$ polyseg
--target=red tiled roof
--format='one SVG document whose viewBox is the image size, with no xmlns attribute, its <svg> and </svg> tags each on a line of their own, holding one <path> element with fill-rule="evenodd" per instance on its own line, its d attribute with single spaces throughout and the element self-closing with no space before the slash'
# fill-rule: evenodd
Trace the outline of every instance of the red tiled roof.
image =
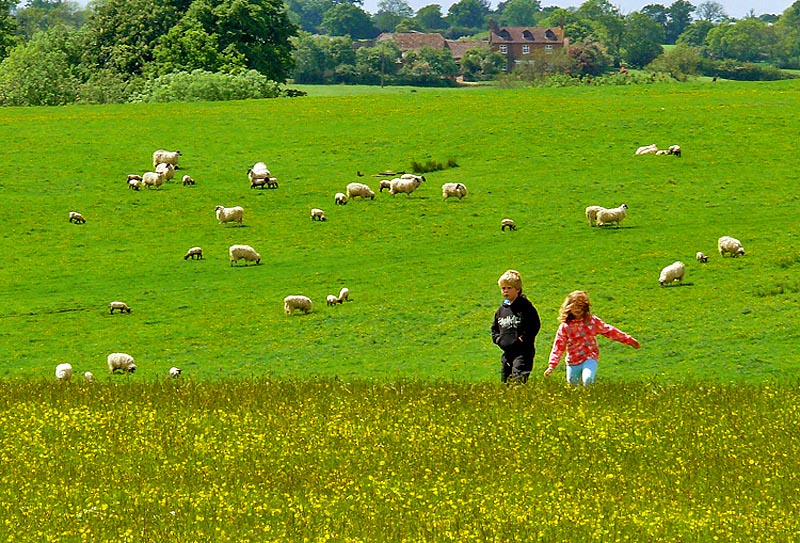
<svg viewBox="0 0 800 543">
<path fill-rule="evenodd" d="M 489 39 L 490 44 L 497 43 L 550 44 L 559 44 L 564 42 L 563 29 L 556 27 L 550 28 L 540 27 L 495 27 L 490 30 Z"/>
</svg>

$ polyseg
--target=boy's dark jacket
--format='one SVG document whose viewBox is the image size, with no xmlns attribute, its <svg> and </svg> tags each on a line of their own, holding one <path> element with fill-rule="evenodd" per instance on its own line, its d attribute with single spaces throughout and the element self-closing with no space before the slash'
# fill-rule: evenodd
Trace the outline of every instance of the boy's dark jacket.
<svg viewBox="0 0 800 543">
<path fill-rule="evenodd" d="M 496 312 L 492 326 L 492 334 L 493 342 L 506 352 L 513 351 L 530 351 L 535 354 L 535 338 L 539 331 L 541 325 L 539 316 L 537 311 L 530 301 L 521 293 L 510 305 L 503 304 Z"/>
</svg>

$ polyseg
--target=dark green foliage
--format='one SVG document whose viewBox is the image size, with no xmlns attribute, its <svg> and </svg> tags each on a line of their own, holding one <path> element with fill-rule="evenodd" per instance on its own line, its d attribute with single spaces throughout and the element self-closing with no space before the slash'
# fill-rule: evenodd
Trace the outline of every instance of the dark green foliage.
<svg viewBox="0 0 800 543">
<path fill-rule="evenodd" d="M 133 102 L 166 102 L 219 101 L 270 98 L 275 98 L 281 94 L 277 84 L 255 70 L 242 71 L 228 74 L 208 72 L 201 70 L 195 70 L 191 72 L 180 72 L 170 73 L 146 82 L 141 90 L 129 100 Z"/>
<path fill-rule="evenodd" d="M 772 81 L 786 79 L 796 78 L 797 76 L 774 67 L 750 62 L 742 62 L 731 59 L 719 61 L 715 61 L 707 59 L 702 59 L 699 63 L 698 68 L 701 74 L 711 77 L 719 77 L 727 79 L 746 81 Z"/>
<path fill-rule="evenodd" d="M 443 170 L 447 168 L 451 168 L 458 167 L 458 162 L 453 158 L 449 158 L 445 165 L 432 159 L 429 159 L 424 162 L 420 162 L 415 160 L 411 162 L 411 171 L 416 174 L 423 174 Z"/>
</svg>

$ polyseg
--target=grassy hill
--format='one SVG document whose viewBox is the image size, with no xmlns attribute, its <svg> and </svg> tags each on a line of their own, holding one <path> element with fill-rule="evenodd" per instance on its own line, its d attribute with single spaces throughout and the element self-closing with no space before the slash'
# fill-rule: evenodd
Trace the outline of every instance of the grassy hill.
<svg viewBox="0 0 800 543">
<path fill-rule="evenodd" d="M 496 379 L 499 351 L 491 343 L 488 326 L 500 300 L 496 279 L 508 268 L 518 269 L 544 323 L 537 344 L 537 375 L 552 344 L 560 303 L 570 290 L 587 289 L 597 314 L 641 340 L 639 352 L 601 339 L 600 379 L 755 381 L 800 378 L 796 355 L 800 252 L 798 245 L 798 175 L 792 159 L 800 121 L 799 83 L 723 83 L 624 88 L 419 90 L 400 92 L 225 103 L 0 109 L 0 192 L 5 218 L 0 246 L 0 377 L 51 377 L 55 364 L 66 361 L 106 379 L 105 356 L 112 351 L 130 352 L 139 364 L 136 380 L 154 379 L 176 364 L 197 380 L 244 376 L 451 379 L 478 382 Z M 176 179 L 156 191 L 128 191 L 124 176 L 149 170 L 151 153 L 159 148 L 182 150 L 180 175 L 190 174 L 198 185 L 184 188 Z M 412 196 L 377 193 L 378 178 L 355 174 L 409 168 L 412 160 L 459 164 L 435 173 Z M 625 202 L 630 210 L 621 228 L 589 228 L 582 214 L 587 205 L 615 206 Z M 358 179 L 374 187 L 376 199 L 335 207 L 332 195 Z M 265 161 L 281 184 L 278 190 L 250 190 L 245 171 L 256 161 Z M 249 243 L 262 254 L 261 266 L 230 268 L 226 248 L 233 243 Z M 687 263 L 687 278 L 682 286 L 659 288 L 659 270 L 677 259 Z M 305 294 L 316 302 L 312 314 L 285 316 L 281 301 L 287 294 Z M 743 259 L 719 258 L 715 240 L 724 234 L 741 239 L 748 254 Z M 217 225 L 214 206 L 244 206 L 244 227 Z M 681 144 L 683 157 L 632 156 L 636 146 Z M 470 194 L 462 201 L 441 201 L 442 182 L 465 182 Z M 354 301 L 329 309 L 323 300 L 347 285 Z M 107 303 L 122 299 L 134 309 L 130 315 L 108 315 Z M 194 244 L 204 248 L 205 261 L 183 261 L 183 253 Z M 512 233 L 499 230 L 502 217 L 514 218 L 520 229 Z M 87 216 L 84 226 L 66 222 L 71 209 Z M 328 222 L 311 222 L 311 207 L 324 208 Z M 705 266 L 693 261 L 696 250 L 711 255 Z"/>
</svg>

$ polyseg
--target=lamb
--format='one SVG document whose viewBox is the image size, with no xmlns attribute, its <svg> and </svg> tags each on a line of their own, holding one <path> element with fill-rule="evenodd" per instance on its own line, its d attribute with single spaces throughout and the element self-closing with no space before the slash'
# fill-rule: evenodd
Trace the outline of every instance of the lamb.
<svg viewBox="0 0 800 543">
<path fill-rule="evenodd" d="M 598 210 L 596 217 L 597 226 L 601 227 L 609 223 L 616 223 L 616 227 L 619 227 L 620 222 L 626 217 L 626 211 L 629 207 L 624 203 L 616 208 Z"/>
<path fill-rule="evenodd" d="M 268 179 L 266 178 L 251 178 L 250 181 L 250 188 L 260 188 L 262 189 L 266 187 Z"/>
<path fill-rule="evenodd" d="M 108 355 L 107 360 L 108 366 L 111 373 L 114 374 L 121 370 L 124 373 L 134 373 L 137 367 L 133 357 L 125 353 L 116 352 Z"/>
<path fill-rule="evenodd" d="M 696 255 L 696 260 L 700 263 L 706 263 L 708 260 L 708 256 L 707 256 L 702 252 L 697 252 Z"/>
<path fill-rule="evenodd" d="M 70 363 L 63 363 L 57 365 L 55 369 L 55 377 L 60 381 L 69 381 L 72 377 L 73 373 L 73 369 Z"/>
<path fill-rule="evenodd" d="M 287 315 L 291 315 L 296 310 L 301 310 L 304 314 L 308 314 L 312 309 L 313 304 L 311 299 L 305 296 L 299 295 L 289 295 L 284 298 L 284 308 Z"/>
<path fill-rule="evenodd" d="M 142 176 L 137 174 L 128 174 L 127 177 L 127 181 L 129 182 L 133 180 L 140 181 L 142 180 Z"/>
<path fill-rule="evenodd" d="M 245 265 L 248 266 L 248 262 L 255 261 L 256 265 L 259 265 L 261 258 L 259 253 L 254 250 L 250 245 L 233 245 L 229 247 L 230 266 L 234 266 L 234 262 L 237 266 L 240 259 L 245 260 Z"/>
<path fill-rule="evenodd" d="M 658 149 L 655 154 L 658 156 L 672 154 L 666 149 Z"/>
<path fill-rule="evenodd" d="M 362 183 L 354 182 L 348 184 L 346 188 L 346 194 L 349 201 L 356 196 L 359 196 L 365 199 L 367 198 L 374 199 L 374 192 L 370 188 L 370 187 Z"/>
<path fill-rule="evenodd" d="M 724 236 L 718 239 L 718 247 L 720 255 L 724 257 L 726 253 L 730 254 L 734 258 L 745 254 L 745 251 L 741 243 L 738 239 L 728 236 Z"/>
<path fill-rule="evenodd" d="M 400 178 L 391 179 L 389 193 L 394 196 L 398 193 L 405 193 L 409 195 L 415 191 L 420 185 L 422 181 L 418 176 L 412 179 L 400 177 Z"/>
<path fill-rule="evenodd" d="M 676 281 L 681 282 L 685 275 L 685 267 L 684 263 L 680 261 L 677 261 L 672 264 L 662 269 L 660 275 L 659 282 L 662 287 L 666 284 Z"/>
<path fill-rule="evenodd" d="M 203 259 L 203 251 L 201 247 L 191 247 L 184 256 L 184 260 L 188 260 L 189 258 L 196 259 Z"/>
<path fill-rule="evenodd" d="M 337 192 L 334 197 L 335 204 L 338 205 L 346 205 L 347 203 L 347 197 L 344 193 L 338 192 Z"/>
<path fill-rule="evenodd" d="M 93 382 L 95 378 L 94 379 L 94 375 L 89 371 L 86 371 L 84 374 L 84 379 L 89 382 Z"/>
<path fill-rule="evenodd" d="M 673 155 L 677 157 L 681 157 L 681 149 L 679 145 L 671 145 L 668 149 L 668 154 Z"/>
<path fill-rule="evenodd" d="M 72 223 L 78 224 L 82 224 L 86 222 L 85 219 L 81 213 L 72 211 L 70 212 L 69 213 L 69 222 Z"/>
<path fill-rule="evenodd" d="M 175 167 L 171 164 L 167 163 L 160 163 L 155 167 L 155 172 L 163 174 L 165 180 L 170 180 L 174 178 Z"/>
<path fill-rule="evenodd" d="M 122 313 L 130 313 L 131 309 L 126 303 L 119 301 L 113 301 L 109 303 L 110 314 L 114 314 L 114 310 L 118 310 Z"/>
<path fill-rule="evenodd" d="M 658 150 L 656 144 L 651 144 L 649 145 L 640 147 L 635 151 L 635 155 L 656 154 Z"/>
<path fill-rule="evenodd" d="M 277 178 L 273 177 L 270 177 L 266 180 L 267 184 L 267 188 L 270 189 L 277 189 L 278 187 L 278 182 Z"/>
<path fill-rule="evenodd" d="M 501 221 L 501 230 L 504 232 L 506 228 L 509 228 L 509 230 L 516 230 L 516 225 L 515 223 L 512 219 L 506 218 Z"/>
<path fill-rule="evenodd" d="M 585 210 L 585 214 L 590 226 L 591 227 L 595 225 L 597 214 L 600 210 L 607 209 L 601 206 L 600 206 L 588 206 Z"/>
<path fill-rule="evenodd" d="M 243 214 L 243 208 L 239 206 L 235 206 L 230 208 L 227 208 L 219 204 L 215 209 L 216 217 L 221 225 L 230 222 L 235 222 L 240 226 L 242 226 Z"/>
<path fill-rule="evenodd" d="M 387 179 L 383 179 L 379 181 L 380 187 L 379 192 L 381 192 L 385 189 L 390 189 L 391 187 L 391 180 Z"/>
<path fill-rule="evenodd" d="M 160 149 L 153 153 L 153 166 L 155 169 L 157 165 L 161 163 L 172 164 L 178 170 L 178 160 L 181 155 L 181 151 L 177 150 L 173 152 L 168 151 Z"/>
<path fill-rule="evenodd" d="M 333 295 L 329 295 L 325 298 L 328 306 L 333 306 L 337 304 L 341 304 L 342 302 L 340 299 Z"/>
<path fill-rule="evenodd" d="M 271 174 L 269 170 L 264 162 L 257 162 L 253 167 L 248 169 L 247 172 L 248 178 L 251 183 L 251 188 L 254 180 L 264 180 L 264 183 L 269 179 Z"/>
<path fill-rule="evenodd" d="M 196 184 L 194 179 L 188 175 L 184 175 L 182 178 L 182 182 L 183 186 L 187 186 L 194 185 Z"/>
<path fill-rule="evenodd" d="M 170 377 L 175 378 L 179 377 L 183 371 L 179 368 L 175 367 L 170 367 L 169 372 Z"/>
<path fill-rule="evenodd" d="M 461 199 L 467 195 L 467 190 L 465 185 L 461 183 L 446 183 L 442 185 L 442 191 L 443 199 L 446 200 L 451 196 L 455 196 Z"/>
<path fill-rule="evenodd" d="M 312 221 L 313 220 L 321 221 L 325 221 L 327 220 L 323 210 L 318 208 L 313 208 L 310 213 Z"/>
<path fill-rule="evenodd" d="M 128 181 L 128 188 L 137 191 L 141 190 L 140 189 L 142 184 L 140 180 L 132 179 Z"/>
<path fill-rule="evenodd" d="M 155 186 L 157 190 L 164 182 L 164 177 L 163 173 L 151 172 L 146 172 L 142 177 L 142 184 L 149 189 L 151 186 Z"/>
</svg>

